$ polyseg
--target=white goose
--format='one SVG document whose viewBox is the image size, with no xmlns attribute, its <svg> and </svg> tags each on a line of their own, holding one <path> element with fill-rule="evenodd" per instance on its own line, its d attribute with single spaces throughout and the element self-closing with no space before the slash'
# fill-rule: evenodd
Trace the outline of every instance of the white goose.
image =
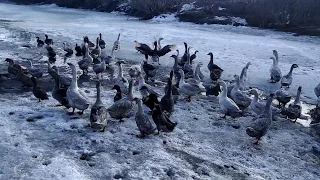
<svg viewBox="0 0 320 180">
<path fill-rule="evenodd" d="M 243 68 L 241 73 L 240 76 L 240 90 L 246 90 L 247 74 L 248 69 L 251 64 L 252 66 L 251 62 L 248 62 L 244 68 Z"/>
<path fill-rule="evenodd" d="M 117 40 L 114 42 L 114 50 L 120 50 L 120 35 L 121 35 L 119 32 Z"/>
<path fill-rule="evenodd" d="M 187 82 L 193 84 L 194 84 L 200 87 L 201 88 L 205 89 L 205 87 L 204 87 L 202 82 L 201 81 L 203 80 L 201 80 L 199 72 L 200 72 L 200 68 L 203 64 L 200 62 L 199 62 L 196 67 L 194 73 L 194 77 L 192 78 L 187 79 Z"/>
<path fill-rule="evenodd" d="M 235 117 L 242 113 L 240 109 L 235 102 L 231 99 L 227 97 L 227 86 L 225 82 L 224 81 L 220 81 L 219 83 L 222 87 L 222 92 L 219 97 L 219 104 L 221 109 L 224 114 L 224 117 L 226 117 L 226 115 L 231 115 L 229 116 Z"/>
<path fill-rule="evenodd" d="M 185 78 L 184 71 L 180 69 L 179 72 L 181 74 L 181 78 L 179 84 L 179 88 L 180 92 L 188 96 L 187 99 L 188 102 L 192 101 L 190 100 L 191 96 L 194 96 L 202 92 L 204 92 L 207 90 L 203 87 L 201 87 L 197 84 L 193 84 L 187 83 L 185 82 Z"/>
<path fill-rule="evenodd" d="M 278 52 L 275 50 L 273 50 L 273 53 L 275 57 L 273 57 L 269 58 L 273 60 L 273 64 L 270 69 L 270 78 L 271 76 L 270 82 L 273 83 L 279 82 L 281 80 L 282 74 L 280 69 L 278 65 Z"/>
<path fill-rule="evenodd" d="M 73 64 L 69 63 L 68 64 L 72 71 L 72 76 L 73 76 L 71 85 L 69 87 L 66 94 L 69 105 L 73 108 L 73 111 L 69 114 L 74 114 L 74 112 L 75 108 L 76 108 L 82 111 L 77 114 L 83 114 L 83 111 L 89 107 L 89 103 L 83 92 L 78 88 L 77 81 L 77 75 L 76 68 Z"/>
<path fill-rule="evenodd" d="M 120 88 L 122 92 L 127 93 L 129 84 L 128 79 L 123 76 L 122 65 L 123 62 L 121 61 L 119 61 L 115 64 L 118 65 L 118 76 L 116 77 L 114 81 L 114 85 L 118 85 Z"/>
</svg>

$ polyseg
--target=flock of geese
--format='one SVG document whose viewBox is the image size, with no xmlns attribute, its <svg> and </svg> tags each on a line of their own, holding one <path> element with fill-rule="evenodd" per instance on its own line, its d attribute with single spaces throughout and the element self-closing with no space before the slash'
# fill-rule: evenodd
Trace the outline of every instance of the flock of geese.
<svg viewBox="0 0 320 180">
<path fill-rule="evenodd" d="M 247 72 L 251 63 L 249 62 L 244 66 L 240 75 L 234 75 L 235 83 L 228 84 L 220 79 L 224 70 L 215 63 L 213 53 L 208 53 L 209 61 L 207 67 L 210 73 L 210 85 L 204 86 L 203 82 L 205 77 L 201 71 L 202 63 L 198 63 L 194 69 L 194 64 L 198 51 L 190 53 L 191 47 L 184 43 L 185 52 L 181 56 L 175 45 L 169 45 L 161 46 L 162 37 L 153 43 L 153 47 L 135 40 L 135 49 L 144 56 L 140 68 L 132 67 L 128 70 L 129 80 L 123 74 L 122 66 L 125 62 L 116 58 L 113 52 L 120 49 L 120 33 L 113 44 L 110 55 L 107 51 L 107 45 L 100 32 L 94 45 L 86 35 L 81 45 L 76 44 L 74 49 L 63 43 L 63 49 L 66 53 L 64 57 L 71 57 L 75 51 L 75 56 L 83 57 L 77 64 L 67 63 L 72 71 L 72 80 L 68 79 L 64 74 L 60 74 L 57 66 L 52 66 L 56 61 L 56 53 L 53 46 L 54 42 L 46 34 L 44 42 L 37 36 L 37 46 L 46 48 L 48 59 L 48 74 L 54 79 L 55 83 L 51 93 L 53 98 L 68 109 L 72 107 L 72 112 L 68 112 L 71 116 L 78 108 L 80 116 L 91 104 L 82 89 L 79 88 L 77 80 L 77 67 L 81 69 L 84 76 L 88 75 L 90 66 L 97 77 L 96 86 L 96 100 L 91 107 L 90 117 L 91 127 L 103 131 L 107 124 L 109 114 L 112 118 L 120 121 L 131 116 L 136 103 L 138 108 L 134 118 L 141 134 L 137 137 L 143 137 L 160 131 L 169 132 L 173 131 L 177 124 L 170 119 L 174 111 L 175 104 L 181 95 L 186 97 L 186 101 L 190 102 L 192 97 L 202 93 L 219 96 L 219 104 L 224 116 L 238 117 L 243 116 L 244 112 L 253 111 L 256 115 L 246 130 L 249 136 L 256 138 L 256 144 L 264 136 L 272 123 L 273 119 L 281 113 L 295 122 L 301 115 L 302 108 L 300 98 L 302 87 L 299 87 L 294 101 L 288 105 L 292 98 L 287 90 L 293 82 L 292 72 L 294 68 L 298 68 L 298 64 L 292 64 L 289 73 L 283 76 L 278 64 L 279 60 L 278 52 L 273 49 L 273 63 L 270 69 L 270 83 L 281 83 L 281 88 L 268 96 L 266 102 L 260 102 L 258 90 L 247 87 Z M 33 87 L 32 91 L 35 97 L 41 101 L 49 98 L 47 94 L 37 83 L 37 79 L 42 77 L 44 73 L 40 69 L 34 68 L 30 60 L 30 68 L 23 67 L 7 57 L 8 67 L 8 73 L 23 84 L 23 87 Z M 171 55 L 174 61 L 167 83 L 164 89 L 164 95 L 155 87 L 147 82 L 154 81 L 159 67 L 148 62 L 149 57 L 160 65 L 160 57 L 176 50 L 176 54 Z M 104 72 L 110 67 L 112 62 L 118 67 L 118 75 L 114 78 L 113 89 L 117 91 L 114 97 L 114 104 L 107 108 L 101 101 L 101 88 Z M 319 117 L 320 93 L 320 84 L 314 89 L 318 99 L 317 107 L 310 112 L 312 117 Z M 142 98 L 133 97 L 134 83 L 138 82 L 138 88 Z M 143 111 L 144 105 L 150 109 L 151 116 L 157 128 L 155 128 L 148 115 Z M 271 106 L 274 99 L 279 102 L 279 107 Z"/>
</svg>

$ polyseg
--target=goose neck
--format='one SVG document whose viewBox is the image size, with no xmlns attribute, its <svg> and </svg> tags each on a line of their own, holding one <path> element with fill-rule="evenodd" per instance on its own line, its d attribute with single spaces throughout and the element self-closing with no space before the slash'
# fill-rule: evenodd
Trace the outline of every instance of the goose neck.
<svg viewBox="0 0 320 180">
<path fill-rule="evenodd" d="M 128 91 L 127 99 L 128 98 L 131 102 L 134 98 L 133 93 L 133 80 L 130 80 Z"/>
<path fill-rule="evenodd" d="M 197 65 L 194 73 L 195 79 L 198 81 L 200 81 L 199 73 L 200 71 L 200 65 Z"/>
<path fill-rule="evenodd" d="M 166 94 L 168 96 L 172 96 L 172 83 L 170 79 L 168 79 L 168 88 Z"/>
<path fill-rule="evenodd" d="M 269 114 L 270 110 L 271 110 L 271 106 L 273 98 L 271 97 L 270 96 L 267 100 L 264 112 L 265 114 Z"/>
<path fill-rule="evenodd" d="M 300 102 L 301 90 L 298 90 L 297 93 L 297 95 L 295 99 L 294 104 L 299 104 Z"/>
<path fill-rule="evenodd" d="M 210 64 L 213 64 L 213 54 L 210 54 Z"/>
<path fill-rule="evenodd" d="M 139 99 L 138 101 L 137 99 L 138 111 L 137 113 L 139 114 L 143 114 L 143 108 L 142 101 Z"/>
<path fill-rule="evenodd" d="M 177 68 L 178 66 L 178 58 L 176 57 L 174 57 L 175 63 L 174 61 L 174 66 L 172 67 Z"/>
<path fill-rule="evenodd" d="M 28 60 L 30 67 L 31 68 L 33 68 L 33 64 L 31 60 Z"/>
<path fill-rule="evenodd" d="M 292 65 L 288 74 L 290 77 L 292 75 L 294 67 Z"/>
<path fill-rule="evenodd" d="M 185 82 L 185 76 L 183 71 L 180 71 L 181 77 L 179 84 L 179 86 L 183 85 Z"/>
<path fill-rule="evenodd" d="M 95 104 L 98 105 L 98 104 L 102 104 L 101 97 L 101 88 L 99 84 L 97 87 L 97 93 L 96 100 Z"/>
<path fill-rule="evenodd" d="M 227 86 L 224 82 L 221 86 L 222 86 L 222 91 L 221 96 L 225 98 L 227 98 L 227 90 L 228 92 Z"/>
<path fill-rule="evenodd" d="M 118 78 L 122 78 L 123 76 L 122 68 L 122 64 L 120 63 L 118 66 L 118 72 L 119 70 L 118 74 Z"/>
<path fill-rule="evenodd" d="M 273 65 L 276 66 L 278 65 L 278 61 L 277 58 L 273 58 Z"/>
<path fill-rule="evenodd" d="M 254 93 L 253 102 L 257 103 L 259 98 L 258 94 L 256 93 Z"/>
<path fill-rule="evenodd" d="M 77 85 L 77 74 L 76 70 L 74 66 L 71 67 L 72 73 L 72 79 L 71 86 L 73 86 L 75 88 L 79 87 Z"/>
</svg>

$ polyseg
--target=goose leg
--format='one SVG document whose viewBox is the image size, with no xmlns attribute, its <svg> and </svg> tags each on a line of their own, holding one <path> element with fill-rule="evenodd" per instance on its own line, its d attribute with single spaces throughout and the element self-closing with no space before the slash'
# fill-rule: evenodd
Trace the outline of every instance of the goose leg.
<svg viewBox="0 0 320 180">
<path fill-rule="evenodd" d="M 255 142 L 252 144 L 258 145 L 260 138 L 257 138 Z"/>
<path fill-rule="evenodd" d="M 140 134 L 135 136 L 138 138 L 144 138 L 146 135 L 143 133 Z"/>
<path fill-rule="evenodd" d="M 38 102 L 41 102 L 40 97 Z"/>
<path fill-rule="evenodd" d="M 68 112 L 69 115 L 74 115 L 75 108 L 74 107 L 72 112 Z"/>
</svg>

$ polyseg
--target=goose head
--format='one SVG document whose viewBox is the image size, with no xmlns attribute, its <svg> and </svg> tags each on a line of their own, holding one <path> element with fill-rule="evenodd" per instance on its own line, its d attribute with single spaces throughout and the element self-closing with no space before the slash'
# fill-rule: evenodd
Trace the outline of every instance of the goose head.
<svg viewBox="0 0 320 180">
<path fill-rule="evenodd" d="M 114 85 L 112 89 L 118 91 L 116 92 L 121 92 L 120 86 L 116 85 Z"/>
<path fill-rule="evenodd" d="M 158 39 L 159 42 L 165 38 L 163 38 L 162 37 Z"/>
<path fill-rule="evenodd" d="M 278 53 L 277 50 L 273 50 L 273 55 L 276 57 L 278 57 Z"/>
<path fill-rule="evenodd" d="M 37 35 L 36 39 L 39 40 L 40 39 Z"/>
<path fill-rule="evenodd" d="M 251 65 L 253 64 L 250 62 L 249 61 L 246 65 L 247 68 Z"/>
<path fill-rule="evenodd" d="M 48 35 L 46 33 L 45 35 L 46 39 L 48 39 Z"/>
<path fill-rule="evenodd" d="M 249 92 L 249 94 L 256 96 L 258 96 L 258 91 L 255 89 L 251 89 Z"/>
<path fill-rule="evenodd" d="M 196 54 L 200 51 L 197 50 L 193 53 Z"/>
<path fill-rule="evenodd" d="M 300 67 L 296 64 L 292 64 L 291 68 L 292 67 L 293 68 L 297 68 Z"/>
<path fill-rule="evenodd" d="M 13 64 L 14 63 L 12 59 L 8 58 L 6 58 L 5 61 L 11 64 Z"/>
<path fill-rule="evenodd" d="M 210 52 L 206 55 L 213 56 L 213 54 L 214 53 Z"/>
</svg>

